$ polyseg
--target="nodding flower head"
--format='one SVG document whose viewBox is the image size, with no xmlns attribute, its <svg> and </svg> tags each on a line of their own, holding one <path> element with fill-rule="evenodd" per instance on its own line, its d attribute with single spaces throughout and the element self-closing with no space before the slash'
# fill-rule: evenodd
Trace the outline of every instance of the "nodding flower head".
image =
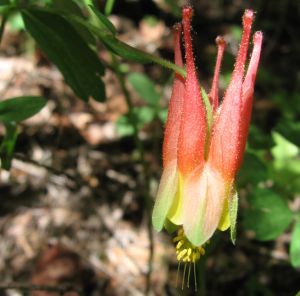
<svg viewBox="0 0 300 296">
<path fill-rule="evenodd" d="M 231 79 L 221 104 L 218 97 L 218 84 L 222 58 L 226 44 L 222 37 L 217 37 L 216 42 L 218 50 L 214 75 L 211 89 L 207 95 L 199 83 L 194 62 L 191 33 L 192 7 L 184 7 L 183 12 L 183 23 L 174 26 L 174 41 L 175 63 L 179 66 L 183 66 L 180 44 L 180 37 L 182 29 L 185 52 L 186 77 L 175 74 L 167 121 L 163 146 L 163 171 L 152 216 L 153 226 L 158 232 L 166 225 L 171 225 L 179 230 L 176 240 L 177 257 L 178 261 L 196 262 L 204 253 L 203 245 L 207 243 L 217 229 L 223 231 L 229 228 L 234 231 L 236 219 L 237 197 L 234 181 L 241 164 L 245 148 L 251 114 L 255 80 L 259 62 L 263 37 L 262 32 L 255 32 L 253 39 L 253 48 L 246 74 L 245 67 L 247 62 L 248 50 L 254 14 L 252 10 L 246 10 L 243 16 L 243 31 L 239 49 Z"/>
</svg>

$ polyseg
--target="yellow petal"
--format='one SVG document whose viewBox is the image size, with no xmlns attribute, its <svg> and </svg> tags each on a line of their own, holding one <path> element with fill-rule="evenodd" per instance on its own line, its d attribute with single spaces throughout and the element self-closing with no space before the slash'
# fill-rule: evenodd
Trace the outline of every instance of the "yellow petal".
<svg viewBox="0 0 300 296">
<path fill-rule="evenodd" d="M 179 179 L 177 192 L 175 198 L 169 211 L 167 216 L 170 221 L 174 224 L 178 225 L 182 225 L 182 183 L 182 178 L 179 173 Z"/>
<path fill-rule="evenodd" d="M 222 231 L 226 231 L 230 226 L 230 222 L 229 205 L 229 198 L 226 198 L 225 203 L 224 201 L 224 206 L 222 215 L 218 226 L 218 229 Z"/>
</svg>

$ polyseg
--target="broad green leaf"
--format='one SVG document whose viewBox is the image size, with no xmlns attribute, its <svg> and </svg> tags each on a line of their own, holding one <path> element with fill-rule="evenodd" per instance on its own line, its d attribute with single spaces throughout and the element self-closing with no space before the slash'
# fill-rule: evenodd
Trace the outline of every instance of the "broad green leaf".
<svg viewBox="0 0 300 296">
<path fill-rule="evenodd" d="M 155 88 L 155 84 L 145 75 L 141 73 L 133 73 L 128 75 L 128 78 L 129 82 L 140 97 L 146 101 L 149 105 L 156 106 L 158 105 L 161 95 L 159 94 Z"/>
<path fill-rule="evenodd" d="M 59 15 L 48 11 L 33 9 L 28 10 L 23 10 L 22 13 L 26 28 L 36 41 L 45 54 L 47 54 L 51 61 L 56 64 L 64 76 L 66 81 L 80 98 L 86 101 L 91 97 L 99 101 L 105 100 L 104 85 L 100 76 L 104 74 L 104 68 L 96 54 L 88 46 L 77 32 L 68 21 Z"/>
<path fill-rule="evenodd" d="M 278 161 L 274 161 L 273 163 L 273 167 L 270 167 L 269 174 L 269 178 L 273 180 L 275 184 L 279 186 L 288 194 L 292 196 L 296 193 L 300 193 L 300 159 L 288 159 L 279 163 Z"/>
<path fill-rule="evenodd" d="M 276 127 L 276 131 L 277 131 L 284 137 L 289 141 L 294 144 L 300 147 L 300 123 L 298 122 L 283 121 Z"/>
<path fill-rule="evenodd" d="M 244 219 L 244 223 L 246 228 L 254 231 L 258 240 L 266 241 L 274 239 L 284 232 L 287 227 L 288 227 L 292 220 L 293 216 L 285 201 L 277 194 L 273 191 L 269 189 L 265 189 L 257 188 L 253 193 L 249 200 L 251 207 L 246 213 Z"/>
<path fill-rule="evenodd" d="M 24 23 L 22 17 L 20 13 L 16 12 L 17 13 L 13 13 L 9 18 L 9 19 L 8 23 L 10 28 L 15 31 L 20 31 L 24 30 Z"/>
<path fill-rule="evenodd" d="M 260 129 L 254 125 L 251 125 L 249 131 L 248 143 L 251 148 L 264 150 L 270 148 L 274 146 L 274 142 L 272 137 L 270 137 L 270 135 L 264 132 Z"/>
<path fill-rule="evenodd" d="M 5 122 L 16 122 L 24 120 L 34 115 L 40 111 L 44 107 L 46 103 L 46 99 L 42 97 L 36 96 L 26 96 L 24 97 L 17 97 L 8 99 L 0 102 L 0 121 Z"/>
<path fill-rule="evenodd" d="M 11 162 L 13 155 L 14 149 L 16 142 L 18 134 L 17 127 L 15 123 L 6 123 L 5 126 L 6 130 L 4 138 L 0 146 L 0 150 L 1 168 L 6 169 L 4 170 L 9 170 L 11 166 Z"/>
<path fill-rule="evenodd" d="M 273 132 L 274 142 L 275 140 L 276 146 L 272 148 L 271 153 L 274 158 L 273 165 L 270 169 L 270 175 L 274 180 L 277 184 L 281 184 L 284 189 L 292 193 L 300 192 L 300 161 L 299 157 L 300 153 L 300 148 L 298 147 L 276 132 Z"/>
<path fill-rule="evenodd" d="M 255 185 L 262 181 L 265 181 L 268 177 L 267 172 L 267 168 L 265 165 L 255 154 L 251 153 L 246 153 L 244 157 L 243 163 L 237 179 L 238 179 L 238 183 L 242 186 L 249 184 Z"/>
<path fill-rule="evenodd" d="M 238 193 L 236 189 L 234 189 L 234 191 L 233 195 L 230 199 L 229 203 L 229 207 L 230 225 L 230 235 L 232 243 L 235 244 L 236 238 L 236 227 L 238 208 Z"/>
<path fill-rule="evenodd" d="M 10 3 L 10 1 L 8 0 L 0 0 L 0 6 L 5 5 L 9 5 Z"/>
<path fill-rule="evenodd" d="M 299 290 L 295 296 L 300 296 L 300 292 Z"/>
<path fill-rule="evenodd" d="M 164 109 L 160 109 L 158 112 L 158 116 L 160 120 L 164 123 L 166 122 L 168 114 L 168 109 L 166 108 L 162 108 Z"/>
<path fill-rule="evenodd" d="M 281 160 L 285 161 L 286 159 L 296 157 L 299 153 L 299 148 L 295 145 L 289 141 L 277 132 L 273 132 L 272 135 L 274 139 L 276 145 L 275 146 L 271 151 L 273 156 L 276 160 Z"/>
<path fill-rule="evenodd" d="M 94 13 L 97 17 L 101 24 L 103 26 L 107 29 L 114 35 L 116 35 L 117 31 L 116 29 L 109 19 L 98 10 L 98 9 L 91 5 L 89 5 L 89 6 Z"/>
<path fill-rule="evenodd" d="M 80 18 L 84 21 L 88 21 L 83 14 L 81 9 L 77 3 L 75 1 L 71 0 L 52 0 L 51 7 L 58 13 L 62 13 L 64 17 L 75 28 L 79 34 L 88 44 L 95 45 L 96 41 L 95 37 L 85 26 L 78 22 L 73 21 L 72 17 L 70 17 L 70 15 L 74 15 Z"/>
<path fill-rule="evenodd" d="M 134 134 L 134 129 L 130 122 L 128 118 L 129 117 L 125 115 L 121 115 L 123 116 L 120 116 L 116 123 L 116 127 L 117 133 L 120 137 L 130 136 Z"/>
<path fill-rule="evenodd" d="M 83 16 L 82 12 L 80 8 L 77 4 L 77 3 L 71 0 L 52 0 L 52 6 L 57 10 L 66 11 L 66 12 L 74 14 L 79 16 Z"/>
<path fill-rule="evenodd" d="M 155 115 L 155 110 L 151 107 L 145 106 L 143 107 L 138 107 L 134 108 L 134 111 L 136 115 L 137 120 L 139 125 L 144 125 L 149 123 L 154 119 Z"/>
<path fill-rule="evenodd" d="M 135 107 L 133 110 L 133 115 L 139 129 L 143 128 L 145 125 L 149 123 L 154 119 L 155 115 L 155 111 L 153 108 L 145 106 L 146 107 Z M 128 115 L 124 115 L 119 118 L 116 124 L 117 132 L 119 136 L 129 136 L 133 135 L 134 131 L 133 127 L 129 119 L 129 115 L 127 114 Z"/>
<path fill-rule="evenodd" d="M 296 268 L 299 268 L 300 266 L 300 220 L 298 220 L 295 224 L 293 228 L 291 239 L 290 248 L 290 256 L 292 265 Z"/>
</svg>

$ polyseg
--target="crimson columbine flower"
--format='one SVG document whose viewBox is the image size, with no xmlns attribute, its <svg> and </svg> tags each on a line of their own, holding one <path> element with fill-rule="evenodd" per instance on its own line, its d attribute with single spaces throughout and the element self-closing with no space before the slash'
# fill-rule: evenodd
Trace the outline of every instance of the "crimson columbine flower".
<svg viewBox="0 0 300 296">
<path fill-rule="evenodd" d="M 201 88 L 198 81 L 194 61 L 191 36 L 191 25 L 192 11 L 191 7 L 184 7 L 183 12 L 183 31 L 186 59 L 186 78 L 182 78 L 179 74 L 175 74 L 172 96 L 171 97 L 163 147 L 163 171 L 152 216 L 154 228 L 159 231 L 169 223 L 178 227 L 179 231 L 174 240 L 177 244 L 177 260 L 185 262 L 196 262 L 204 252 L 203 246 L 211 237 L 217 229 L 224 231 L 230 227 L 232 235 L 235 229 L 237 209 L 237 195 L 235 189 L 234 180 L 241 164 L 245 148 L 251 114 L 254 86 L 260 55 L 263 36 L 261 32 L 255 32 L 253 39 L 253 49 L 246 75 L 244 75 L 252 23 L 254 18 L 253 10 L 246 10 L 243 17 L 243 32 L 239 50 L 230 83 L 220 107 L 218 97 L 218 87 L 219 73 L 225 45 L 224 39 L 217 37 L 218 52 L 215 71 L 211 90 L 208 96 Z M 174 40 L 175 62 L 178 66 L 182 66 L 180 43 L 181 26 L 177 25 L 174 30 Z"/>
</svg>

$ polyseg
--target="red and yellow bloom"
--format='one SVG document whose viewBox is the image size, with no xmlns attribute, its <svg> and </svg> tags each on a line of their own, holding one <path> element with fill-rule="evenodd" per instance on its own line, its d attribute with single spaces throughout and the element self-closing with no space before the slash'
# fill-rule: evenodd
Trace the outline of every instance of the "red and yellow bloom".
<svg viewBox="0 0 300 296">
<path fill-rule="evenodd" d="M 260 55 L 263 36 L 261 32 L 255 32 L 253 39 L 253 49 L 246 75 L 244 73 L 254 13 L 250 10 L 246 10 L 243 17 L 243 32 L 237 59 L 230 82 L 222 103 L 219 107 L 218 90 L 218 84 L 221 62 L 226 42 L 221 37 L 217 38 L 218 53 L 214 77 L 211 90 L 208 96 L 201 89 L 197 77 L 193 54 L 191 34 L 191 25 L 192 11 L 191 7 L 184 7 L 183 12 L 183 31 L 186 59 L 186 78 L 182 78 L 179 74 L 175 74 L 166 127 L 163 148 L 163 171 L 152 216 L 154 228 L 159 232 L 168 221 L 177 226 L 180 230 L 175 240 L 177 244 L 177 257 L 178 261 L 195 262 L 204 252 L 203 245 L 208 241 L 217 229 L 224 231 L 230 227 L 234 231 L 236 216 L 236 195 L 234 187 L 234 180 L 241 164 L 245 148 L 251 114 L 254 86 Z M 180 43 L 181 25 L 176 25 L 174 31 L 174 42 L 175 62 L 179 67 L 183 64 L 181 56 Z"/>
</svg>

